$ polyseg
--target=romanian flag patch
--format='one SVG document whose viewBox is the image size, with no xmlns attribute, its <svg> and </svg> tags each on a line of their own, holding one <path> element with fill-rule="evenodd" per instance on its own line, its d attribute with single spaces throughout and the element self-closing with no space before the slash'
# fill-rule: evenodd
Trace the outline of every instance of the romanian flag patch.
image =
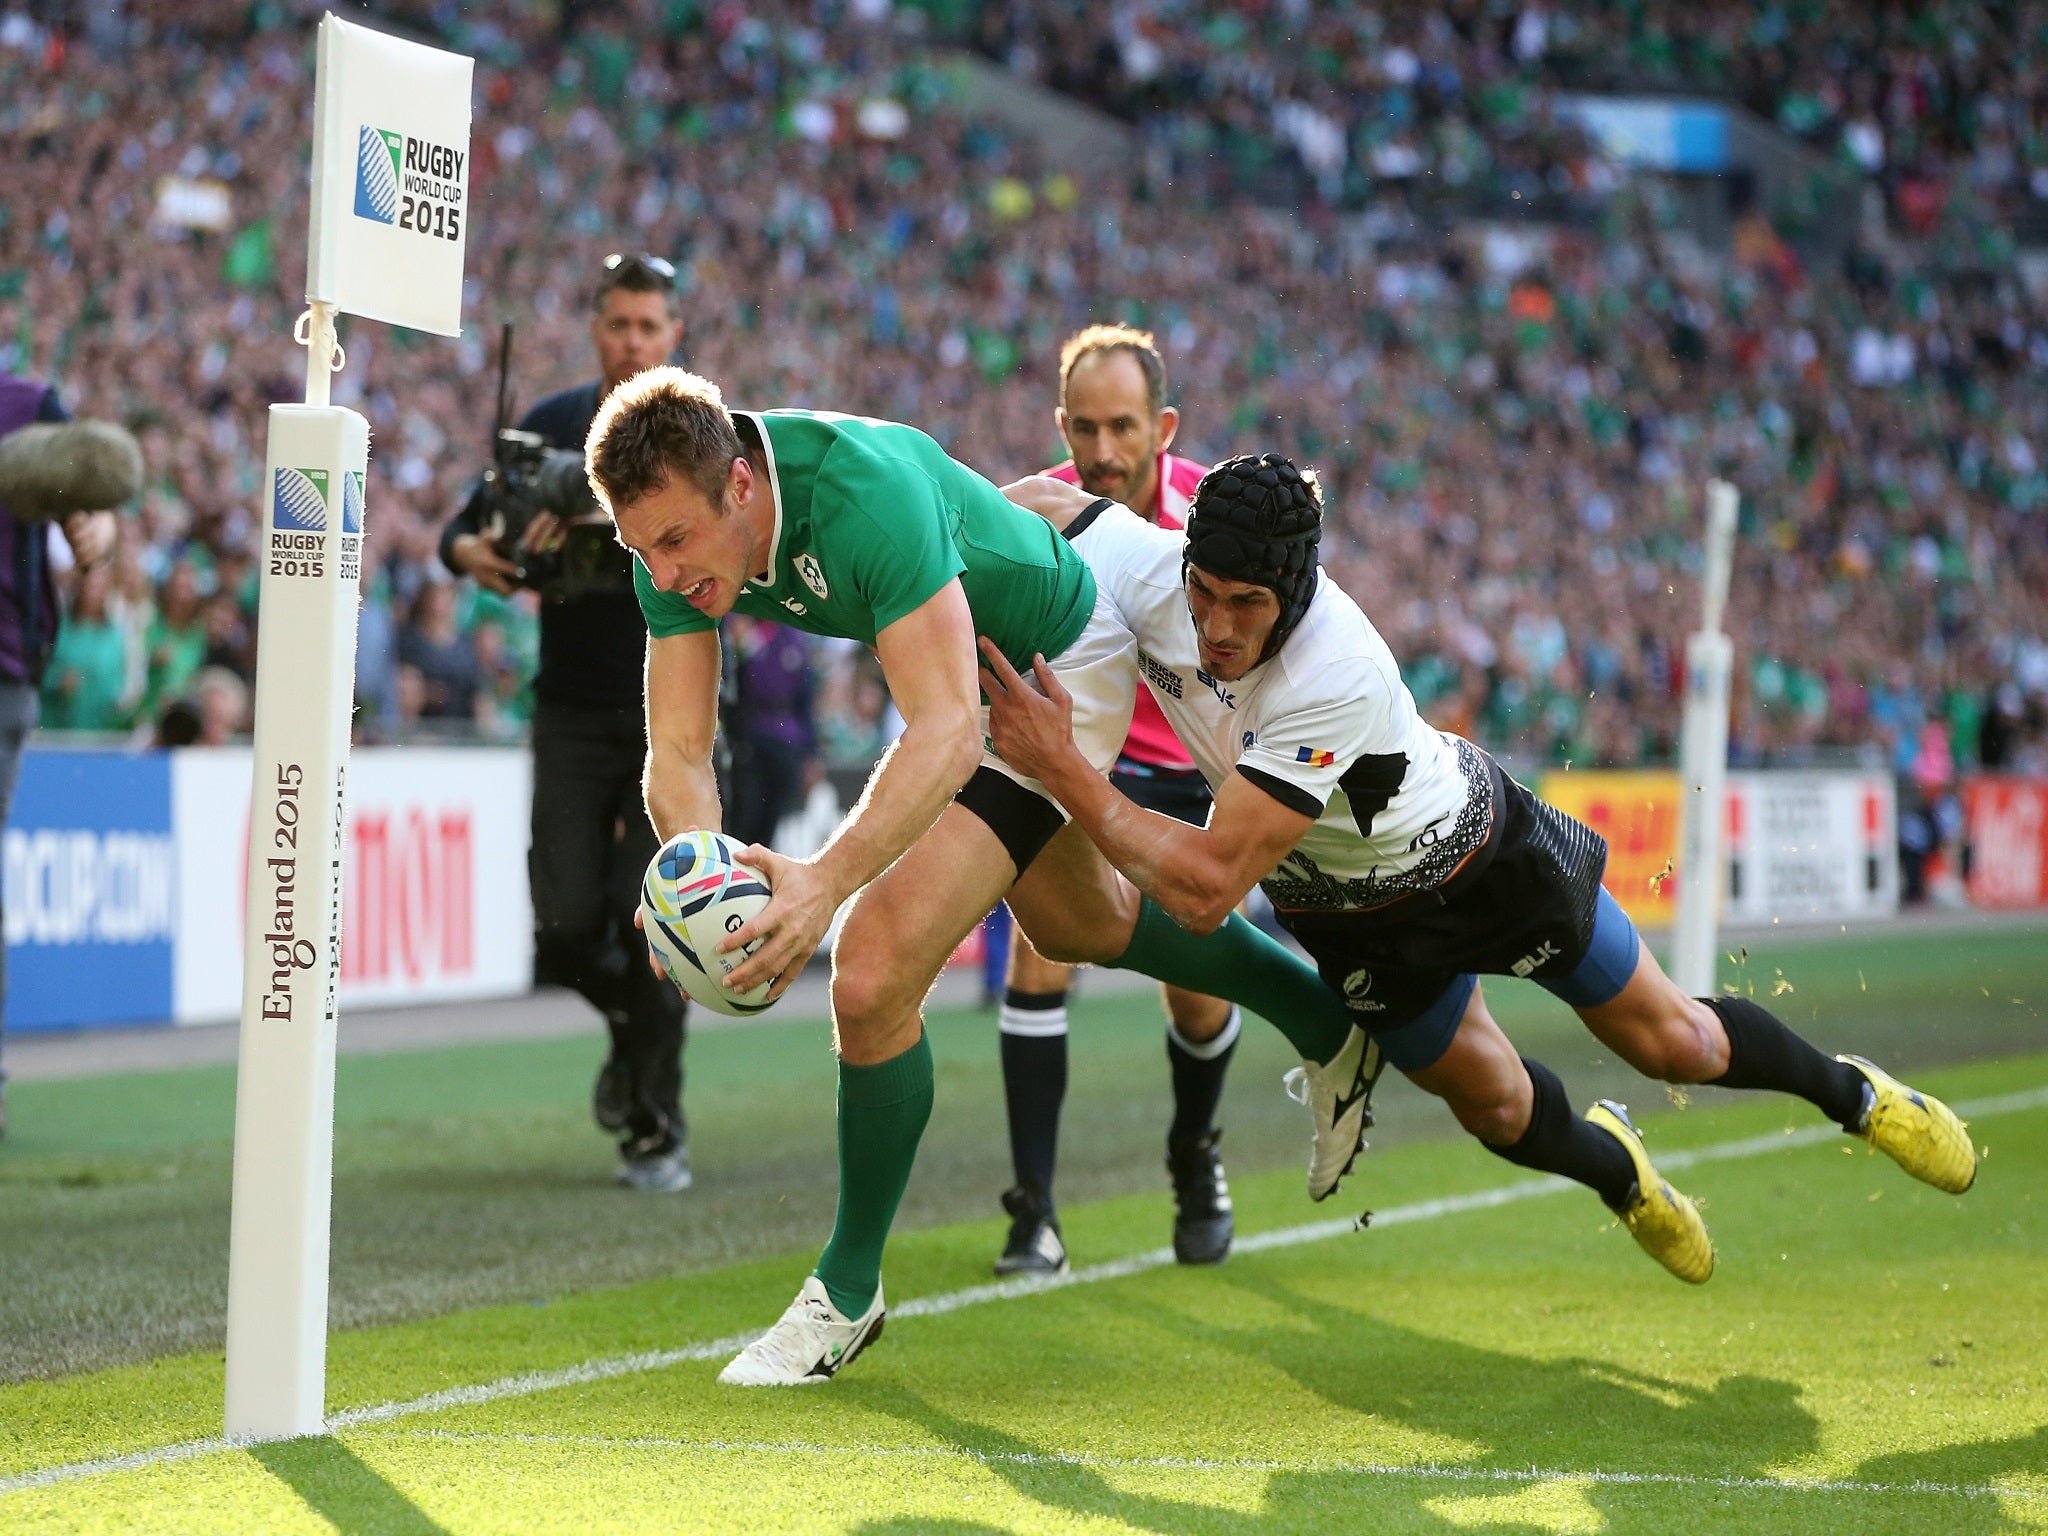
<svg viewBox="0 0 2048 1536">
<path fill-rule="evenodd" d="M 1318 767 L 1330 766 L 1334 761 L 1334 753 L 1329 751 L 1318 751 L 1304 746 L 1297 749 L 1297 763 Z"/>
</svg>

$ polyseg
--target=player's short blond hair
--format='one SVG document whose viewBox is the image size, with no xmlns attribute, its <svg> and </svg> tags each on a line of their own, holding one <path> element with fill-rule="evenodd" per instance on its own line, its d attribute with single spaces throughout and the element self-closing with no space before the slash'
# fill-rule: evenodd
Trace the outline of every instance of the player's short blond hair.
<svg viewBox="0 0 2048 1536">
<path fill-rule="evenodd" d="M 593 491 L 608 513 L 630 506 L 677 478 L 699 490 L 715 507 L 720 507 L 730 466 L 744 451 L 717 384 L 675 366 L 662 366 L 644 371 L 615 388 L 597 412 L 585 443 L 585 466 Z"/>
<path fill-rule="evenodd" d="M 1120 351 L 1131 353 L 1145 377 L 1149 409 L 1155 415 L 1164 408 L 1166 393 L 1166 368 L 1152 333 L 1122 324 L 1096 324 L 1077 332 L 1063 344 L 1060 354 L 1060 403 L 1065 406 L 1071 373 L 1080 362 L 1095 355 Z"/>
</svg>

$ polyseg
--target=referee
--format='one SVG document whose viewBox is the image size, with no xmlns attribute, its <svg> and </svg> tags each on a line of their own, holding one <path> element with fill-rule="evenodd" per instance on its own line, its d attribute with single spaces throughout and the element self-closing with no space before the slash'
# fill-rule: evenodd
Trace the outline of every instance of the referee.
<svg viewBox="0 0 2048 1536">
<path fill-rule="evenodd" d="M 1060 353 L 1060 399 L 1054 417 L 1072 457 L 1046 474 L 1127 506 L 1148 522 L 1179 529 L 1206 468 L 1169 452 L 1180 417 L 1166 401 L 1166 369 L 1150 333 L 1119 325 L 1093 325 L 1068 338 Z M 1007 984 L 999 1017 L 1001 1056 L 1016 1184 L 1001 1197 L 1012 1224 L 995 1273 L 1062 1273 L 1069 1263 L 1052 1196 L 1059 1123 L 1068 1078 L 1067 1013 L 1070 968 L 1042 959 L 1019 933 L 1011 946 Z M 1182 1264 L 1214 1264 L 1227 1257 L 1235 1231 L 1232 1204 L 1218 1150 L 1217 1116 L 1227 1072 L 1240 1031 L 1240 1013 L 1227 1001 L 1164 985 L 1168 1018 L 1165 1045 L 1175 1106 L 1167 1137 L 1167 1167 L 1175 1196 L 1174 1252 Z M 1200 827 L 1208 820 L 1209 788 L 1146 688 L 1140 687 L 1129 737 L 1111 775 L 1120 792 L 1142 806 Z"/>
<path fill-rule="evenodd" d="M 604 1014 L 611 1050 L 596 1079 L 592 1108 L 599 1126 L 620 1138 L 620 1183 L 648 1193 L 686 1190 L 691 1181 L 681 1094 L 686 1005 L 677 989 L 652 974 L 633 922 L 641 877 L 658 844 L 641 800 L 646 741 L 641 697 L 646 628 L 633 593 L 631 558 L 612 538 L 608 519 L 568 527 L 546 512 L 537 515 L 521 540 L 532 551 L 560 550 L 574 578 L 543 582 L 532 738 L 534 762 L 529 868 L 535 917 L 536 983 L 569 986 Z M 625 379 L 670 359 L 681 339 L 671 264 L 655 256 L 615 254 L 607 258 L 595 289 L 591 335 L 602 377 L 540 400 L 517 424 L 556 449 L 580 451 L 601 401 Z M 450 570 L 502 595 L 513 591 L 519 571 L 486 529 L 489 508 L 481 485 L 443 532 L 439 552 Z"/>
</svg>

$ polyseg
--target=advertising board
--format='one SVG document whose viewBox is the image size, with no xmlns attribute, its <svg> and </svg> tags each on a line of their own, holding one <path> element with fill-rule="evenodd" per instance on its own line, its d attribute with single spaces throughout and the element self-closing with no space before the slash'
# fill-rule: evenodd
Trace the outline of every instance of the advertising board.
<svg viewBox="0 0 2048 1536">
<path fill-rule="evenodd" d="M 2048 905 L 2048 781 L 1989 775 L 1967 782 L 1964 791 L 1967 837 L 1972 851 L 1965 889 L 1973 906 L 1997 909 L 2024 909 Z"/>
<path fill-rule="evenodd" d="M 7 1028 L 20 1031 L 72 1028 L 88 1023 L 155 1023 L 170 1019 L 176 916 L 176 867 L 168 759 L 120 752 L 37 749 L 24 753 L 21 776 L 0 851 L 4 867 L 4 904 L 8 975 Z M 238 945 L 239 927 L 227 935 L 231 948 Z"/>
<path fill-rule="evenodd" d="M 1757 925 L 1857 921 L 1893 914 L 1899 901 L 1895 786 L 1886 774 L 1860 771 L 1772 770 L 1729 773 L 1725 803 L 1727 860 L 1719 922 Z M 1680 786 L 1677 776 L 1661 769 L 1547 773 L 1539 781 L 1542 797 L 1601 833 L 1610 846 L 1605 886 L 1638 926 L 1661 929 L 1672 921 L 1676 888 Z"/>
<path fill-rule="evenodd" d="M 359 749 L 350 758 L 341 953 L 340 1006 L 384 1006 L 515 995 L 531 986 L 531 910 L 526 866 L 530 760 L 517 748 L 390 748 Z M 180 1023 L 229 1018 L 240 1012 L 242 876 L 250 793 L 250 756 L 245 750 L 225 749 L 175 753 L 171 793 L 178 849 L 179 914 L 174 1016 Z"/>
</svg>

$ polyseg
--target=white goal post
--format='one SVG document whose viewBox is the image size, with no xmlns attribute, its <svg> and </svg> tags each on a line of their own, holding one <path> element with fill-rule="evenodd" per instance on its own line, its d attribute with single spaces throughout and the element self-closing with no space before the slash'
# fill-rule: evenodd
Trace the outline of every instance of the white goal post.
<svg viewBox="0 0 2048 1536">
<path fill-rule="evenodd" d="M 1731 573 L 1739 494 L 1731 483 L 1716 479 L 1707 485 L 1702 628 L 1688 638 L 1685 655 L 1685 684 L 1680 744 L 1680 833 L 1671 976 L 1692 997 L 1714 993 L 1719 914 L 1727 880 L 1726 815 L 1728 746 L 1733 650 L 1722 626 Z"/>
<path fill-rule="evenodd" d="M 329 404 L 331 374 L 343 363 L 334 324 L 340 312 L 459 335 L 472 60 L 324 17 L 319 30 L 307 301 L 300 339 L 308 348 L 305 405 L 272 405 L 260 506 L 259 652 L 254 700 L 254 780 L 248 841 L 244 985 L 238 1055 L 226 1346 L 225 1431 L 240 1440 L 276 1439 L 323 1433 L 335 1065 L 346 787 L 370 424 L 357 412 Z"/>
</svg>

